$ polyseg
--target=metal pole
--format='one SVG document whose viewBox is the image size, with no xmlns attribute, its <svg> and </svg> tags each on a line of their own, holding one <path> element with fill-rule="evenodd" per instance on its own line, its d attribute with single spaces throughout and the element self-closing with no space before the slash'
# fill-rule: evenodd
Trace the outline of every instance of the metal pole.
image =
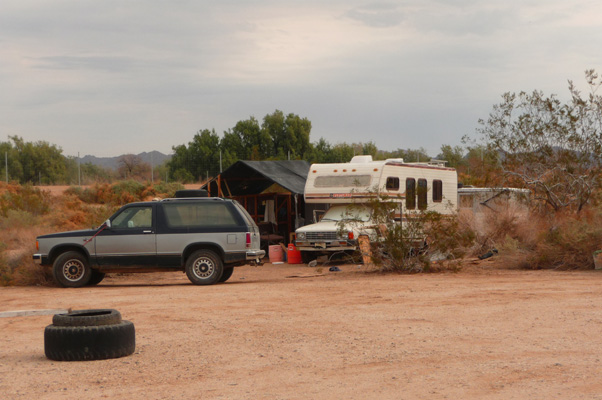
<svg viewBox="0 0 602 400">
<path fill-rule="evenodd" d="M 80 154 L 78 151 L 78 186 L 81 186 L 81 167 Z"/>
<path fill-rule="evenodd" d="M 220 173 L 222 173 L 223 172 L 222 167 L 222 152 L 220 148 L 220 154 L 219 152 L 220 158 Z"/>
<path fill-rule="evenodd" d="M 151 153 L 151 183 L 154 183 L 154 174 L 153 157 L 153 153 Z"/>
<path fill-rule="evenodd" d="M 5 152 L 5 166 L 6 180 L 7 185 L 8 183 L 8 152 Z"/>
</svg>

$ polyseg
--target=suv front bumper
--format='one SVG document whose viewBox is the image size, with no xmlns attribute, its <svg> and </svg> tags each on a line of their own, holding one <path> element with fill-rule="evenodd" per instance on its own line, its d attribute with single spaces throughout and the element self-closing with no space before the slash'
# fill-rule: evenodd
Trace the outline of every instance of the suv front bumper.
<svg viewBox="0 0 602 400">
<path fill-rule="evenodd" d="M 47 256 L 42 254 L 36 253 L 37 254 L 33 254 L 33 259 L 36 264 L 40 265 L 44 265 L 48 264 L 48 260 Z"/>
</svg>

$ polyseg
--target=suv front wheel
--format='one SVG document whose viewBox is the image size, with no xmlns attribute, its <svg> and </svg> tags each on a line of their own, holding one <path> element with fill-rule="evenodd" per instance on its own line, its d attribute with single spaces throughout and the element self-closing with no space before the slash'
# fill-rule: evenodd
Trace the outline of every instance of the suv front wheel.
<svg viewBox="0 0 602 400">
<path fill-rule="evenodd" d="M 185 269 L 187 276 L 192 283 L 198 285 L 210 285 L 218 283 L 223 273 L 223 267 L 222 260 L 213 251 L 207 250 L 197 250 L 189 256 L 186 262 Z"/>
<path fill-rule="evenodd" d="M 58 284 L 64 287 L 82 287 L 88 284 L 92 275 L 92 271 L 86 258 L 80 252 L 74 251 L 68 251 L 58 256 L 53 265 L 53 275 Z"/>
</svg>

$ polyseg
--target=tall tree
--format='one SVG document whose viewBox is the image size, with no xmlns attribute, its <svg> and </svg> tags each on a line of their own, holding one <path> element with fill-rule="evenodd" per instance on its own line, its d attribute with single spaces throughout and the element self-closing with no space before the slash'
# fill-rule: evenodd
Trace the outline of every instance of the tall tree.
<svg viewBox="0 0 602 400">
<path fill-rule="evenodd" d="M 533 191 L 535 198 L 544 202 L 556 211 L 567 208 L 579 211 L 589 202 L 593 194 L 600 186 L 600 175 L 602 164 L 602 97 L 596 92 L 602 86 L 602 81 L 594 70 L 588 70 L 585 74 L 589 92 L 585 98 L 569 80 L 570 101 L 564 103 L 554 95 L 546 96 L 540 91 L 513 93 L 504 93 L 502 102 L 494 106 L 487 120 L 480 120 L 479 132 L 489 148 L 500 154 L 501 165 L 506 175 Z"/>
<path fill-rule="evenodd" d="M 8 157 L 9 171 L 9 179 L 16 180 L 22 183 L 40 183 L 44 184 L 67 183 L 69 180 L 66 158 L 62 155 L 62 150 L 56 146 L 44 141 L 30 142 L 25 142 L 21 137 L 15 136 L 9 136 L 10 142 L 1 145 Z"/>
<path fill-rule="evenodd" d="M 174 179 L 186 182 L 194 180 L 201 180 L 208 177 L 216 176 L 220 171 L 220 139 L 214 130 L 205 129 L 197 133 L 188 145 L 173 146 L 174 154 L 168 165 L 170 176 Z"/>
<path fill-rule="evenodd" d="M 119 157 L 118 162 L 118 172 L 121 177 L 128 179 L 150 179 L 150 175 L 151 167 L 149 163 L 144 162 L 140 156 L 132 154 L 126 154 Z"/>
</svg>

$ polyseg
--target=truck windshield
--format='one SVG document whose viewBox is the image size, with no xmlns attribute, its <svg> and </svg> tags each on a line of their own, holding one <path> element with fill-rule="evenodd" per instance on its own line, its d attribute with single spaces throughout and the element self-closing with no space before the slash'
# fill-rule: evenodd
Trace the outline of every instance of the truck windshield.
<svg viewBox="0 0 602 400">
<path fill-rule="evenodd" d="M 324 215 L 321 221 L 331 221 L 354 220 L 359 221 L 366 222 L 370 221 L 370 214 L 369 210 L 365 207 L 361 206 L 345 205 L 335 205 L 330 208 Z"/>
</svg>

